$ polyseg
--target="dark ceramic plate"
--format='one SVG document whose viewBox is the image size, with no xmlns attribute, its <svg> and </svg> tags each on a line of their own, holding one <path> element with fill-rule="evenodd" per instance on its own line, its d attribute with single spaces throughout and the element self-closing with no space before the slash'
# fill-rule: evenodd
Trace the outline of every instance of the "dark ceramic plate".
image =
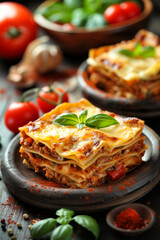
<svg viewBox="0 0 160 240">
<path fill-rule="evenodd" d="M 32 170 L 26 167 L 26 165 L 22 164 L 22 160 L 19 153 L 19 141 L 20 135 L 17 135 L 10 143 L 5 153 L 1 166 L 3 180 L 9 191 L 23 201 L 34 206 L 49 209 L 57 209 L 63 207 L 72 209 L 76 211 L 90 212 L 102 210 L 107 208 L 134 201 L 143 196 L 147 193 L 157 184 L 160 179 L 160 159 L 159 145 L 160 147 L 159 137 L 149 127 L 145 126 L 143 132 L 146 137 L 146 142 L 149 147 L 143 157 L 144 163 L 140 166 L 128 173 L 125 179 L 115 182 L 111 182 L 92 189 L 70 189 L 57 187 L 50 181 L 44 179 L 41 175 L 37 174 Z"/>
<path fill-rule="evenodd" d="M 86 77 L 84 73 L 88 71 L 87 70 L 88 65 L 86 61 L 81 64 L 79 68 L 77 77 L 78 79 L 78 83 L 83 94 L 87 99 L 97 106 L 103 109 L 107 109 L 108 111 L 112 111 L 118 114 L 131 116 L 144 117 L 153 117 L 160 116 L 160 99 L 152 98 L 148 98 L 143 100 L 139 100 L 123 98 L 113 97 L 109 94 L 103 91 L 98 88 Z"/>
</svg>

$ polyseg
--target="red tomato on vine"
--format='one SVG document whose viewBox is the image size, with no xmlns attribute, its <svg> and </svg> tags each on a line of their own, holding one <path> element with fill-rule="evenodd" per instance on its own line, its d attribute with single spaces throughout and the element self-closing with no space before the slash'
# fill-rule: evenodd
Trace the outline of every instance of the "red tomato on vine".
<svg viewBox="0 0 160 240">
<path fill-rule="evenodd" d="M 40 96 L 37 99 L 38 106 L 39 106 L 43 113 L 49 112 L 50 111 L 56 107 L 56 105 L 64 102 L 68 102 L 69 101 L 69 97 L 67 92 L 64 92 L 63 88 L 57 87 L 54 89 L 51 88 L 53 87 L 45 86 L 46 87 L 42 88 L 38 95 Z"/>
</svg>

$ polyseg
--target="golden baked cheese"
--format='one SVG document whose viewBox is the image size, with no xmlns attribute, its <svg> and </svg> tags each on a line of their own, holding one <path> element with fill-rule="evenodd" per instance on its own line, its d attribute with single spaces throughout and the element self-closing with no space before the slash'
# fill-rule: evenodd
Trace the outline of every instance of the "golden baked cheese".
<svg viewBox="0 0 160 240">
<path fill-rule="evenodd" d="M 99 151 L 102 147 L 109 153 L 113 151 L 114 148 L 125 146 L 133 142 L 141 134 L 144 121 L 136 119 L 124 119 L 118 115 L 113 116 L 118 120 L 119 124 L 105 128 L 97 129 L 86 127 L 80 130 L 75 126 L 65 127 L 67 126 L 60 126 L 53 123 L 54 119 L 56 116 L 66 112 L 75 113 L 78 115 L 87 108 L 88 110 L 88 117 L 98 113 L 102 113 L 102 111 L 91 104 L 86 100 L 84 99 L 77 103 L 64 103 L 59 106 L 52 111 L 46 114 L 34 123 L 35 126 L 39 126 L 39 122 L 43 123 L 41 127 L 36 129 L 36 131 L 30 127 L 30 124 L 24 127 L 20 128 L 20 131 L 24 131 L 27 135 L 35 140 L 35 141 L 44 143 L 48 148 L 52 149 L 62 157 L 74 160 L 82 167 L 88 162 L 96 156 Z M 104 110 L 103 113 L 112 114 Z"/>
<path fill-rule="evenodd" d="M 93 105 L 85 99 L 81 99 L 78 103 L 63 103 L 34 122 L 32 122 L 19 129 L 21 133 L 21 146 L 20 151 L 26 162 L 39 172 L 48 171 L 45 175 L 49 178 L 56 178 L 55 175 L 60 174 L 58 182 L 62 184 L 65 176 L 65 185 L 70 186 L 85 187 L 92 183 L 92 185 L 98 185 L 97 181 L 103 182 L 107 175 L 107 169 L 121 163 L 127 169 L 133 166 L 140 164 L 146 147 L 143 141 L 144 137 L 142 133 L 144 122 L 137 118 L 124 118 L 110 112 L 101 110 Z M 97 129 L 85 126 L 81 129 L 79 129 L 75 126 L 61 126 L 54 123 L 56 117 L 64 113 L 74 113 L 78 116 L 84 109 L 88 109 L 88 117 L 96 114 L 103 113 L 107 114 L 115 118 L 118 122 L 118 124 L 109 127 Z M 96 179 L 96 183 L 92 182 Z M 74 184 L 70 181 L 74 181 Z"/>
<path fill-rule="evenodd" d="M 131 81 L 135 80 L 139 81 L 142 79 L 146 81 L 150 81 L 151 78 L 155 75 L 159 74 L 160 70 L 160 46 L 155 47 L 155 49 L 156 53 L 154 57 L 142 58 L 134 58 L 120 54 L 118 50 L 124 49 L 133 50 L 133 49 L 135 45 L 135 41 L 131 41 L 133 42 L 124 43 L 120 44 L 119 45 L 112 48 L 106 52 L 104 52 L 99 56 L 94 59 L 90 58 L 87 61 L 89 65 L 95 66 L 100 68 L 102 67 L 107 70 L 112 71 L 116 74 L 121 78 L 122 78 L 126 81 Z"/>
<path fill-rule="evenodd" d="M 134 38 L 128 41 L 123 41 L 117 44 L 109 46 L 105 46 L 95 49 L 90 49 L 89 54 L 87 61 L 89 66 L 88 70 L 89 76 L 89 80 L 95 84 L 99 88 L 105 91 L 118 97 L 136 98 L 141 99 L 146 98 L 152 96 L 159 96 L 160 92 L 160 39 L 156 35 L 145 30 L 140 30 Z M 146 57 L 141 56 L 141 55 L 134 57 L 126 54 L 122 54 L 121 51 L 125 50 L 133 52 L 137 43 L 143 48 L 152 48 L 154 54 L 150 56 Z"/>
</svg>

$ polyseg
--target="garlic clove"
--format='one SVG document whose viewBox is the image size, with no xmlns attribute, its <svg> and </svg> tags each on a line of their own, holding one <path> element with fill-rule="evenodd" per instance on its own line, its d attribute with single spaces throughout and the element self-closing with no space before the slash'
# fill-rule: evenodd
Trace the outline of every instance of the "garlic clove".
<svg viewBox="0 0 160 240">
<path fill-rule="evenodd" d="M 32 50 L 31 63 L 33 63 L 35 67 L 35 68 L 40 74 L 44 74 L 50 72 L 54 70 L 61 64 L 63 57 L 62 58 L 62 53 L 59 47 L 55 45 L 46 44 L 42 44 L 34 48 L 33 52 Z"/>
</svg>

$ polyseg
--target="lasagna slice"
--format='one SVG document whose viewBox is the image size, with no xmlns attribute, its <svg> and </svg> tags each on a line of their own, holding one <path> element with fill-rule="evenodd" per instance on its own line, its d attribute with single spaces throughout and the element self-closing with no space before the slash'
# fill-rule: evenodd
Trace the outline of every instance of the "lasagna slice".
<svg viewBox="0 0 160 240">
<path fill-rule="evenodd" d="M 91 49 L 89 52 L 89 57 L 87 60 L 88 66 L 88 77 L 91 82 L 100 89 L 116 97 L 123 97 L 133 99 L 142 99 L 146 98 L 160 95 L 160 38 L 154 34 L 145 30 L 140 30 L 132 40 L 122 42 L 114 45 L 101 47 L 96 49 Z M 134 57 L 126 54 L 122 54 L 122 50 L 128 50 L 133 52 L 137 43 L 144 49 L 150 47 L 151 47 L 154 52 L 153 56 L 148 56 L 140 55 Z"/>
<path fill-rule="evenodd" d="M 142 133 L 144 122 L 137 118 L 124 118 L 110 112 L 101 110 L 93 105 L 85 99 L 81 99 L 78 103 L 63 103 L 34 122 L 31 122 L 20 128 L 21 137 L 20 142 L 21 145 L 20 150 L 21 156 L 26 164 L 35 170 L 35 172 L 41 173 L 49 179 L 54 181 L 64 186 L 72 188 L 85 188 L 97 186 L 108 180 L 108 178 L 114 179 L 113 174 L 118 173 L 116 179 L 122 177 L 128 171 L 136 166 L 141 164 L 146 147 L 144 143 L 144 137 Z M 107 114 L 115 118 L 118 122 L 118 124 L 103 128 L 97 129 L 85 126 L 81 129 L 79 129 L 75 126 L 61 126 L 54 123 L 55 118 L 61 114 L 66 113 L 73 113 L 79 116 L 86 108 L 88 111 L 88 117 L 101 113 Z"/>
</svg>

